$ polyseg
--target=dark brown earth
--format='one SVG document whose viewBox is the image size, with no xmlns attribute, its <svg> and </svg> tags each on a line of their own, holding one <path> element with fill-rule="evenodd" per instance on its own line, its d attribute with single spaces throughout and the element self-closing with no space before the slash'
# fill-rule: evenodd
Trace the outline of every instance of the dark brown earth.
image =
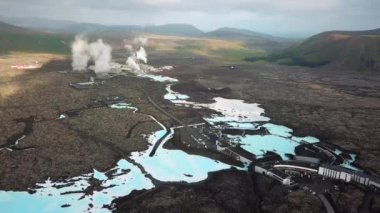
<svg viewBox="0 0 380 213">
<path fill-rule="evenodd" d="M 218 96 L 229 98 L 242 99 L 254 103 L 260 103 L 273 123 L 284 125 L 293 129 L 296 136 L 315 136 L 325 143 L 329 143 L 358 154 L 356 165 L 375 175 L 380 174 L 380 167 L 378 155 L 380 154 L 380 97 L 380 75 L 376 73 L 365 73 L 331 69 L 326 67 L 317 69 L 281 66 L 270 64 L 249 64 L 229 66 L 210 63 L 201 58 L 181 59 L 174 57 L 167 57 L 168 63 L 177 65 L 177 70 L 166 74 L 180 79 L 180 83 L 171 87 L 175 91 L 190 95 L 192 100 L 202 102 L 208 102 L 214 97 Z M 274 193 L 261 194 L 255 191 L 263 199 L 259 206 L 262 212 L 321 212 L 325 211 L 319 200 L 309 192 L 298 190 L 286 196 L 276 197 Z M 364 195 L 369 193 L 364 190 L 353 186 L 343 187 L 342 192 L 335 192 L 331 194 L 333 204 L 338 212 L 379 212 L 378 204 L 379 194 L 375 195 L 369 206 L 363 207 L 366 200 Z M 227 88 L 223 94 L 212 92 L 206 88 Z M 260 186 L 262 181 L 257 182 Z"/>
<path fill-rule="evenodd" d="M 11 151 L 4 149 L 0 150 L 0 189 L 5 190 L 24 190 L 34 187 L 36 183 L 43 182 L 49 177 L 53 180 L 80 175 L 91 172 L 95 168 L 100 171 L 105 171 L 115 166 L 116 162 L 133 151 L 146 150 L 147 144 L 142 134 L 148 134 L 160 128 L 147 114 L 153 115 L 162 121 L 167 121 L 166 117 L 162 116 L 145 98 L 141 89 L 144 84 L 152 96 L 162 96 L 165 86 L 148 80 L 132 77 L 117 77 L 106 80 L 106 83 L 92 89 L 79 91 L 69 87 L 69 83 L 88 81 L 88 74 L 57 73 L 57 71 L 70 69 L 70 61 L 64 58 L 54 60 L 39 70 L 18 70 L 10 69 L 10 65 L 26 59 L 15 56 L 10 56 L 2 61 L 0 76 L 0 145 L 4 147 L 11 138 L 23 133 L 25 125 L 21 120 L 33 116 L 32 131 Z M 129 110 L 117 110 L 104 107 L 96 108 L 91 107 L 97 99 L 103 99 L 109 96 L 119 96 L 140 109 L 136 114 Z M 78 116 L 57 120 L 58 116 L 65 111 L 78 112 Z M 33 55 L 28 57 L 38 60 L 47 60 L 53 56 Z M 22 148 L 33 147 L 29 149 Z"/>
<path fill-rule="evenodd" d="M 253 174 L 252 178 L 254 182 L 255 193 L 260 199 L 259 208 L 260 206 L 260 212 L 323 212 L 325 211 L 323 206 L 316 196 L 313 196 L 308 192 L 304 190 L 297 190 L 293 192 L 289 193 L 288 189 L 284 188 L 277 182 L 262 175 L 257 174 Z"/>
<path fill-rule="evenodd" d="M 380 151 L 380 92 L 380 74 L 367 72 L 363 73 L 344 70 L 331 70 L 327 68 L 312 69 L 308 68 L 281 66 L 273 64 L 262 63 L 238 65 L 234 65 L 234 70 L 228 66 L 213 64 L 208 64 L 200 59 L 196 62 L 170 58 L 171 63 L 178 64 L 177 70 L 167 74 L 179 78 L 180 83 L 172 87 L 176 91 L 189 95 L 194 101 L 209 101 L 216 96 L 228 98 L 242 99 L 248 102 L 259 103 L 265 110 L 267 116 L 271 118 L 272 123 L 284 125 L 293 129 L 296 136 L 315 136 L 324 142 L 334 144 L 358 154 L 357 162 L 358 166 L 374 172 L 380 174 L 380 166 L 378 158 Z M 232 90 L 223 94 L 208 91 L 203 88 L 224 88 L 224 86 Z"/>
<path fill-rule="evenodd" d="M 69 87 L 69 83 L 87 81 L 89 77 L 84 74 L 64 74 L 55 72 L 71 66 L 67 59 L 61 59 L 44 67 L 38 71 L 21 71 L 17 75 L 13 75 L 14 70 L 8 70 L 9 75 L 2 70 L 0 77 L 1 100 L 0 105 L 0 145 L 6 144 L 7 139 L 23 131 L 25 125 L 15 120 L 35 116 L 32 133 L 20 142 L 19 148 L 30 146 L 35 148 L 10 152 L 4 149 L 0 151 L 0 190 L 24 190 L 50 177 L 54 180 L 66 177 L 71 177 L 91 172 L 93 168 L 103 171 L 113 167 L 120 158 L 125 157 L 132 151 L 145 149 L 147 144 L 142 134 L 148 134 L 160 127 L 145 115 L 149 113 L 169 126 L 174 123 L 153 107 L 145 98 L 142 87 L 164 108 L 177 117 L 189 123 L 197 122 L 207 112 L 178 107 L 162 99 L 166 85 L 138 78 L 121 76 L 106 80 L 105 84 L 90 90 L 77 91 Z M 163 74 L 179 78 L 180 82 L 172 88 L 176 91 L 187 94 L 195 101 L 208 102 L 215 96 L 243 99 L 249 102 L 260 103 L 274 123 L 284 125 L 294 129 L 294 135 L 299 136 L 311 135 L 319 138 L 324 142 L 334 144 L 358 154 L 357 165 L 362 168 L 375 174 L 380 174 L 379 156 L 380 152 L 380 74 L 354 72 L 324 68 L 313 69 L 281 66 L 270 64 L 246 64 L 230 66 L 211 61 L 204 58 L 165 54 L 156 54 L 149 59 L 153 65 L 175 65 L 175 69 Z M 128 210 L 141 211 L 145 210 L 160 211 L 177 209 L 219 212 L 226 208 L 232 211 L 295 212 L 324 212 L 323 206 L 316 197 L 305 191 L 301 190 L 276 196 L 281 189 L 274 183 L 266 183 L 267 179 L 251 180 L 244 172 L 224 171 L 215 173 L 207 180 L 198 184 L 168 184 L 147 192 L 134 194 L 120 200 L 120 211 Z M 332 194 L 338 212 L 358 212 L 366 199 L 366 191 L 350 185 L 340 193 Z M 101 108 L 85 108 L 97 99 L 106 97 L 112 95 L 124 96 L 126 101 L 139 108 L 139 112 Z M 55 120 L 62 111 L 82 109 L 79 117 Z M 379 196 L 375 195 L 371 204 L 373 211 L 379 211 Z M 2 61 L 2 66 L 8 67 L 13 63 L 17 63 L 17 58 L 12 61 Z M 131 205 L 122 205 L 123 201 Z M 265 187 L 261 191 L 259 186 Z"/>
<path fill-rule="evenodd" d="M 209 178 L 202 182 L 194 184 L 166 184 L 158 187 L 152 190 L 144 191 L 136 191 L 125 197 L 114 200 L 116 212 L 212 212 L 324 212 L 324 208 L 317 198 L 302 190 L 297 191 L 288 195 L 287 191 L 277 183 L 259 174 L 257 179 L 252 179 L 246 172 L 233 170 L 227 170 L 208 174 Z"/>
<path fill-rule="evenodd" d="M 193 185 L 185 184 L 177 184 L 163 185 L 149 191 L 144 191 L 134 192 L 129 196 L 115 200 L 117 212 L 254 212 L 258 211 L 257 205 L 258 201 L 255 195 L 251 179 L 246 172 L 238 171 L 222 171 L 215 173 L 210 173 L 209 178 L 205 181 Z"/>
</svg>

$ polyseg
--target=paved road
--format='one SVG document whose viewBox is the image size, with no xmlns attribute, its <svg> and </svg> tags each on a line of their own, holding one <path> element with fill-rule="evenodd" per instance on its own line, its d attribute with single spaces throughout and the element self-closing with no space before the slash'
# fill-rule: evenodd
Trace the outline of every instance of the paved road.
<svg viewBox="0 0 380 213">
<path fill-rule="evenodd" d="M 186 127 L 188 125 L 186 124 L 182 121 L 172 115 L 162 108 L 147 94 L 145 90 L 144 91 L 145 95 L 149 102 L 157 109 L 170 118 L 176 122 L 180 125 L 181 125 Z"/>
<path fill-rule="evenodd" d="M 335 213 L 335 211 L 328 199 L 326 198 L 324 194 L 319 194 L 317 195 L 318 197 L 322 202 L 327 212 L 328 213 Z"/>
<path fill-rule="evenodd" d="M 191 138 L 196 142 L 203 145 L 200 141 L 204 141 L 205 143 L 209 142 L 207 138 L 192 129 L 184 122 L 174 116 L 159 106 L 147 93 L 144 89 L 142 89 L 146 97 L 151 104 L 157 109 L 168 117 L 170 118 L 185 128 L 187 135 Z M 169 130 L 166 126 L 167 134 L 166 133 L 165 136 L 156 143 L 155 144 L 149 156 L 153 156 L 155 152 L 162 142 L 165 137 L 171 132 Z M 232 153 L 233 158 L 234 157 L 240 156 L 237 158 L 241 159 L 246 159 L 245 157 L 240 155 L 228 147 L 224 148 L 231 153 Z M 243 160 L 242 163 L 247 162 Z"/>
<path fill-rule="evenodd" d="M 176 122 L 180 125 L 185 126 L 183 127 L 187 128 L 187 124 L 186 124 L 169 113 L 158 105 L 147 93 L 143 88 L 143 91 L 146 97 L 151 104 L 157 109 L 165 115 L 170 118 Z M 163 124 L 164 125 L 166 130 L 166 134 L 155 143 L 153 148 L 149 156 L 153 156 L 158 148 L 166 137 L 170 134 L 170 129 L 166 126 Z"/>
</svg>

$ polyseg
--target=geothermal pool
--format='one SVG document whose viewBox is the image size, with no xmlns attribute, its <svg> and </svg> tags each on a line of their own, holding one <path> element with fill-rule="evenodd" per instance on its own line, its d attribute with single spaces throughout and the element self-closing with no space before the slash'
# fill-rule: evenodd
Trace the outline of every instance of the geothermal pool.
<svg viewBox="0 0 380 213">
<path fill-rule="evenodd" d="M 91 173 L 72 178 L 59 182 L 54 182 L 47 180 L 43 183 L 38 184 L 33 193 L 8 191 L 0 191 L 0 212 L 110 212 L 109 208 L 103 208 L 104 204 L 109 206 L 114 198 L 128 195 L 133 190 L 150 189 L 156 187 L 150 177 L 160 181 L 168 181 L 175 182 L 184 181 L 189 183 L 196 182 L 206 179 L 209 172 L 231 168 L 233 166 L 211 159 L 196 155 L 191 155 L 179 150 L 169 150 L 165 149 L 162 142 L 153 156 L 149 156 L 154 144 L 161 139 L 166 142 L 173 136 L 174 130 L 168 129 L 151 115 L 151 118 L 161 126 L 162 130 L 151 133 L 148 138 L 149 147 L 146 151 L 132 153 L 129 159 L 121 159 L 110 171 L 99 171 L 95 170 Z M 246 103 L 242 100 L 226 99 L 219 97 L 214 97 L 214 103 L 206 104 L 187 101 L 188 95 L 178 93 L 171 89 L 171 84 L 179 80 L 163 76 L 150 76 L 144 76 L 153 80 L 170 83 L 166 86 L 167 93 L 164 98 L 179 106 L 198 108 L 208 108 L 220 113 L 203 118 L 206 122 L 216 126 L 221 122 L 235 128 L 246 129 L 256 129 L 263 127 L 269 131 L 269 135 L 256 135 L 238 136 L 226 135 L 232 140 L 241 144 L 242 148 L 260 157 L 267 151 L 277 152 L 282 158 L 286 159 L 285 153 L 294 153 L 295 147 L 299 145 L 301 141 L 312 143 L 320 142 L 316 137 L 297 137 L 292 135 L 292 130 L 284 126 L 269 123 L 269 118 L 264 116 L 264 110 L 254 103 Z M 100 181 L 101 190 L 86 195 L 83 191 L 95 180 Z M 126 102 L 110 106 L 116 109 L 138 111 L 135 107 Z M 350 167 L 353 160 L 345 162 L 346 167 Z M 243 170 L 247 168 L 238 168 Z M 106 173 L 112 174 L 107 176 Z"/>
</svg>

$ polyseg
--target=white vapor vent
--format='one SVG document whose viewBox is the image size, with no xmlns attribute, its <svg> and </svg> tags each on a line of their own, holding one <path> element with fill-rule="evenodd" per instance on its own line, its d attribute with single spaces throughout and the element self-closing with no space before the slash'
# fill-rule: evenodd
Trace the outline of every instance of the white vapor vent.
<svg viewBox="0 0 380 213">
<path fill-rule="evenodd" d="M 88 53 L 88 46 L 89 46 L 88 42 L 84 37 L 80 36 L 76 36 L 75 40 L 72 45 L 72 64 L 73 70 L 78 71 L 86 70 L 87 68 L 88 62 L 90 59 L 90 57 Z"/>
<path fill-rule="evenodd" d="M 102 39 L 99 39 L 99 40 L 90 44 L 88 50 L 89 48 L 89 54 L 94 61 L 95 63 L 95 67 L 94 69 L 95 73 L 101 73 L 108 72 L 111 68 L 111 61 L 112 57 L 111 55 L 112 49 L 110 45 L 104 43 Z"/>
<path fill-rule="evenodd" d="M 146 51 L 144 47 L 148 44 L 148 38 L 146 38 L 142 36 L 139 36 L 134 38 L 132 43 L 130 44 L 125 44 L 125 48 L 130 55 L 126 61 L 126 65 L 132 70 L 136 71 L 140 71 L 148 61 L 147 58 L 148 56 Z"/>
<path fill-rule="evenodd" d="M 136 57 L 139 61 L 140 60 L 146 64 L 147 62 L 147 54 L 144 48 L 143 47 L 139 47 L 141 48 L 136 52 Z"/>
<path fill-rule="evenodd" d="M 133 43 L 137 45 L 146 46 L 148 45 L 148 38 L 141 36 L 134 38 Z"/>
<path fill-rule="evenodd" d="M 126 60 L 126 65 L 133 70 L 137 71 L 141 69 L 140 68 L 139 64 L 137 64 L 133 57 L 128 57 L 127 62 Z"/>
<path fill-rule="evenodd" d="M 72 45 L 72 64 L 73 70 L 78 71 L 82 71 L 87 69 L 89 60 L 93 60 L 95 64 L 94 69 L 95 73 L 104 73 L 110 71 L 111 67 L 112 54 L 112 49 L 110 45 L 104 43 L 102 39 L 100 39 L 95 42 L 89 43 L 87 39 L 82 36 L 76 36 L 75 40 Z"/>
</svg>

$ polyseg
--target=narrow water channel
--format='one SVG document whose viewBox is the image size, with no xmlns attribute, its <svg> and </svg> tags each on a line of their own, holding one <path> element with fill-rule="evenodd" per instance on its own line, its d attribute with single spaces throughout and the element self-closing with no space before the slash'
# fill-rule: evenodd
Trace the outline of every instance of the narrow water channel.
<svg viewBox="0 0 380 213">
<path fill-rule="evenodd" d="M 103 207 L 110 204 L 114 198 L 128 195 L 132 190 L 150 189 L 155 187 L 152 180 L 143 173 L 147 173 L 156 180 L 166 182 L 178 182 L 182 181 L 190 183 L 201 181 L 207 178 L 209 172 L 231 168 L 233 166 L 206 157 L 188 154 L 180 150 L 167 150 L 162 145 L 172 137 L 175 130 L 167 128 L 151 115 L 151 117 L 162 129 L 149 135 L 148 140 L 149 148 L 141 152 L 133 152 L 129 159 L 121 159 L 114 168 L 108 171 L 96 171 L 59 182 L 47 181 L 39 184 L 28 192 L 0 191 L 0 212 L 107 212 L 111 210 Z M 248 135 L 244 136 L 226 135 L 233 141 L 240 144 L 242 148 L 254 154 L 259 157 L 269 151 L 279 154 L 282 158 L 287 159 L 286 154 L 294 154 L 294 150 L 302 141 L 308 143 L 318 143 L 319 139 L 312 137 L 297 137 L 292 134 L 292 130 L 283 126 L 269 123 L 269 118 L 265 116 L 264 111 L 257 103 L 247 103 L 242 100 L 226 99 L 215 96 L 213 104 L 206 104 L 187 101 L 189 95 L 177 93 L 171 89 L 171 84 L 179 80 L 167 77 L 147 75 L 147 77 L 157 81 L 169 82 L 166 88 L 167 92 L 164 98 L 179 106 L 211 109 L 219 113 L 210 115 L 203 120 L 216 127 L 222 124 L 239 129 L 256 130 L 263 127 L 270 133 L 265 135 Z M 123 103 L 111 106 L 120 110 L 131 110 L 135 111 L 139 110 L 127 103 Z M 91 194 L 85 192 L 90 187 L 94 180 L 99 182 L 101 188 Z M 350 167 L 353 160 L 344 163 Z M 160 141 L 162 141 L 158 147 L 153 146 Z M 142 166 L 144 170 L 140 169 L 136 164 Z M 137 164 L 130 163 L 131 160 Z"/>
</svg>

